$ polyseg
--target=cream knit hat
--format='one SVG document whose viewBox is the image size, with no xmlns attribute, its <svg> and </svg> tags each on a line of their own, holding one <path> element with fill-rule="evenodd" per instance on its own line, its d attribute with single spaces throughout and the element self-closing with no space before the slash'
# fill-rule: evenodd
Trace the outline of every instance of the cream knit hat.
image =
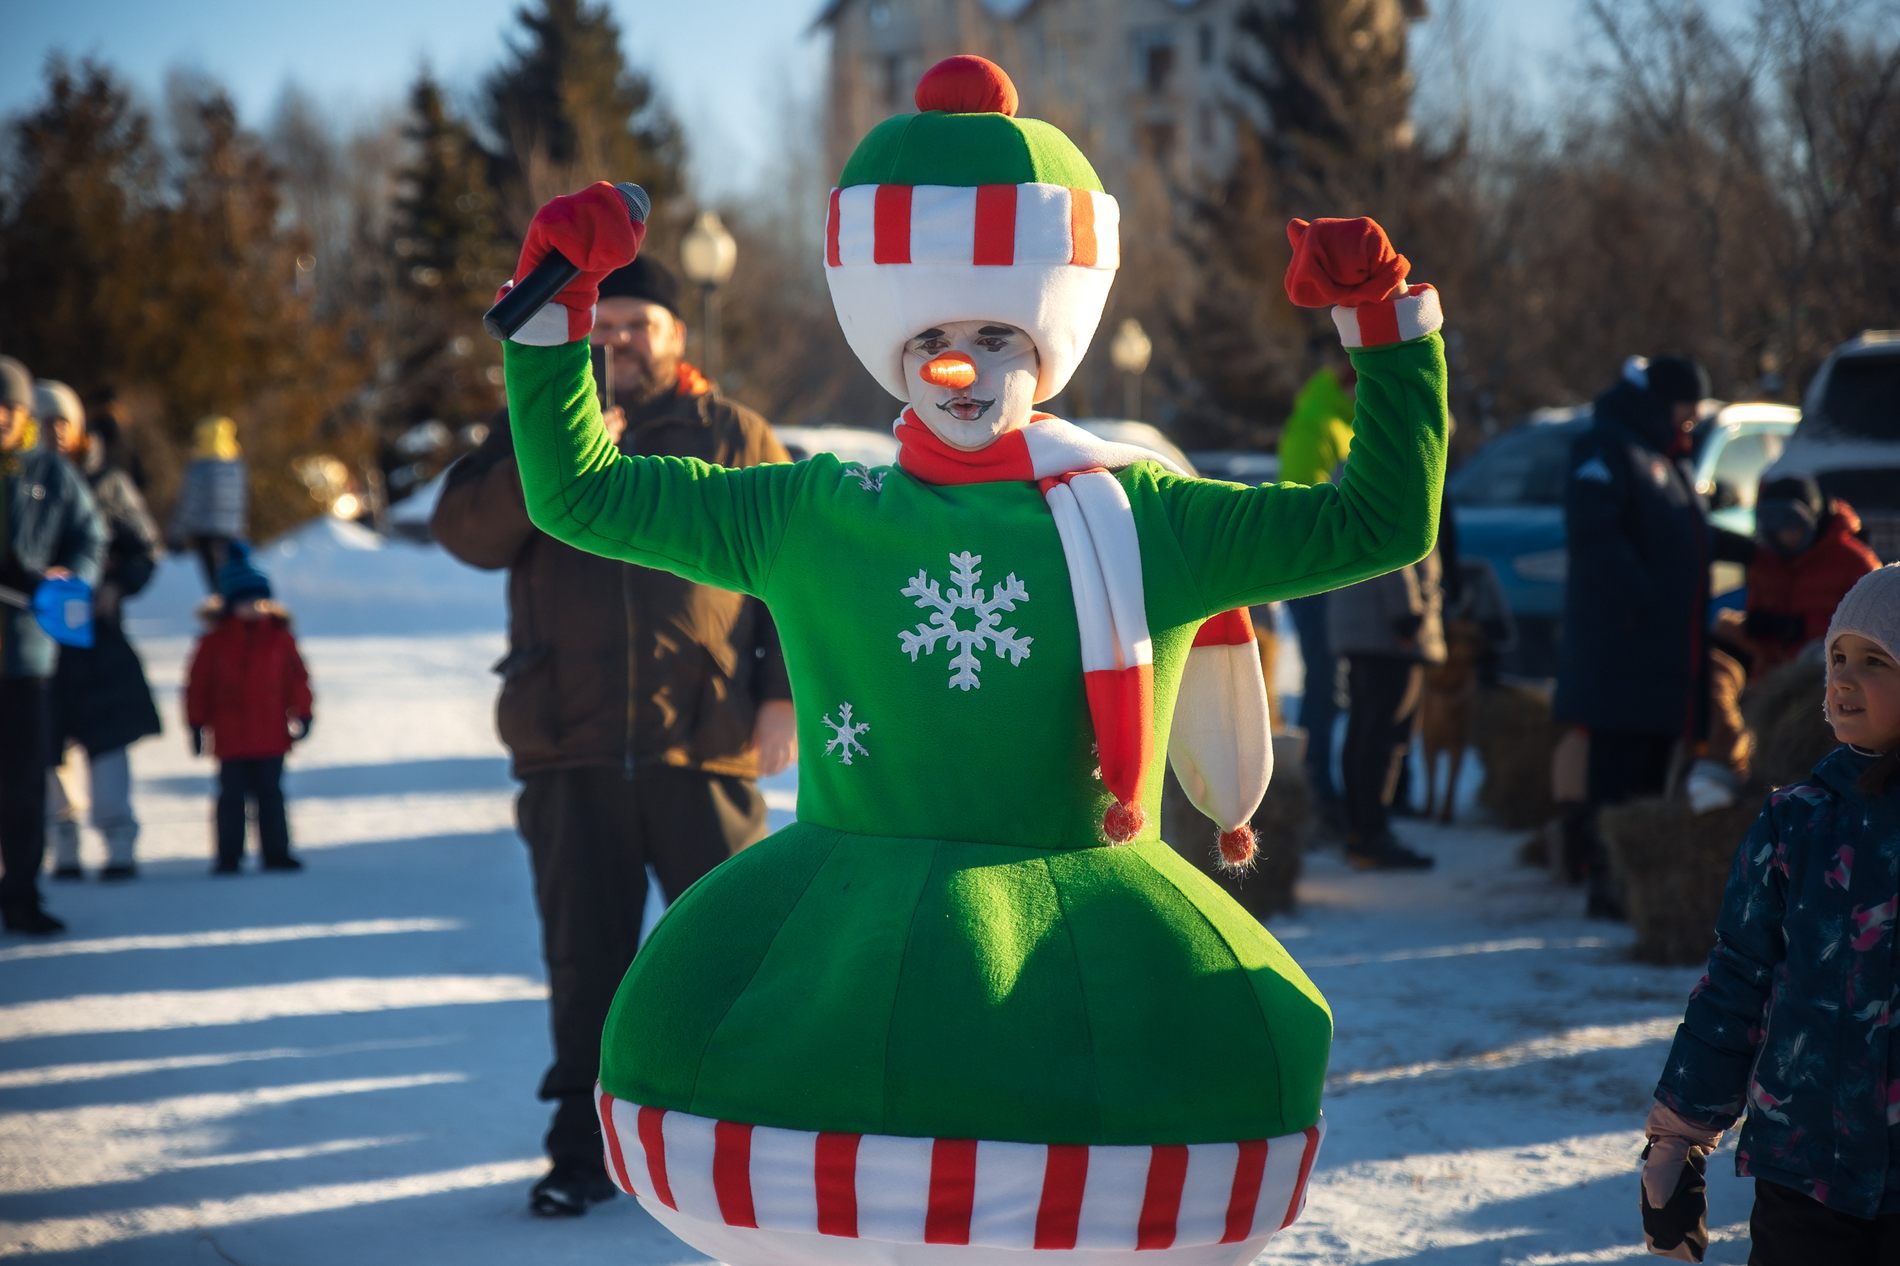
<svg viewBox="0 0 1900 1266">
<path fill-rule="evenodd" d="M 1826 635 L 1825 647 L 1830 654 L 1837 637 L 1849 633 L 1856 634 L 1875 642 L 1891 657 L 1900 662 L 1900 646 L 1900 564 L 1889 564 L 1865 575 L 1851 588 L 1835 610 Z"/>
</svg>

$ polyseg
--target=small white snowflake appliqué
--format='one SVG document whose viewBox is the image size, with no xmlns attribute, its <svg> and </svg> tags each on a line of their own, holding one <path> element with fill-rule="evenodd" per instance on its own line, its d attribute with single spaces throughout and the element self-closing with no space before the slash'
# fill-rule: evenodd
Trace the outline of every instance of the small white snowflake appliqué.
<svg viewBox="0 0 1900 1266">
<path fill-rule="evenodd" d="M 834 736 L 827 742 L 824 750 L 827 755 L 838 753 L 842 764 L 848 766 L 853 763 L 854 754 L 868 756 L 868 752 L 857 738 L 871 729 L 868 723 L 852 723 L 853 708 L 849 702 L 843 702 L 839 707 L 840 720 L 834 722 L 828 714 L 822 718 L 823 724 L 833 731 Z"/>
<path fill-rule="evenodd" d="M 849 477 L 855 477 L 859 482 L 863 490 L 876 493 L 880 492 L 889 470 L 881 469 L 871 469 L 860 463 L 851 463 L 844 468 L 844 473 Z"/>
<path fill-rule="evenodd" d="M 914 598 L 916 607 L 930 611 L 930 618 L 912 630 L 900 632 L 901 649 L 916 663 L 920 654 L 933 653 L 940 641 L 946 641 L 957 650 L 950 660 L 949 687 L 966 691 L 980 687 L 978 651 L 986 648 L 1017 666 L 1029 655 L 1033 638 L 1019 635 L 1015 628 L 1001 629 L 1001 613 L 1013 611 L 1017 604 L 1030 598 L 1023 583 L 1012 572 L 986 596 L 981 589 L 980 557 L 964 551 L 949 556 L 952 567 L 952 588 L 948 594 L 922 569 L 903 588 L 902 595 Z M 966 609 L 975 616 L 975 626 L 966 630 L 958 625 L 955 613 Z"/>
</svg>

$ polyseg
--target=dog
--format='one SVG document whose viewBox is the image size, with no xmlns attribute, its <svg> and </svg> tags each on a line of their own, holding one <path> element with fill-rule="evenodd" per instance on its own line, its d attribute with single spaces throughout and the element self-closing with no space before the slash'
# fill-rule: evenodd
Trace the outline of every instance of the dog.
<svg viewBox="0 0 1900 1266">
<path fill-rule="evenodd" d="M 1452 618 L 1445 622 L 1446 661 L 1425 666 L 1418 727 L 1426 777 L 1426 798 L 1422 816 L 1449 825 L 1453 819 L 1453 806 L 1465 752 L 1469 742 L 1472 714 L 1479 686 L 1478 666 L 1487 642 L 1479 623 L 1469 618 Z M 1442 800 L 1436 795 L 1441 757 L 1449 757 L 1449 774 Z"/>
</svg>

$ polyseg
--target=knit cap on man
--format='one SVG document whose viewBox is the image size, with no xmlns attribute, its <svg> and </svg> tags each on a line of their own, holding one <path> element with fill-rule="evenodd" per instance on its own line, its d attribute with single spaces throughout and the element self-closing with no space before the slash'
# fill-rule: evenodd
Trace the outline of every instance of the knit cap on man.
<svg viewBox="0 0 1900 1266">
<path fill-rule="evenodd" d="M 1119 210 L 1084 155 L 1060 130 L 1043 121 L 1016 117 L 1017 90 L 1001 68 L 978 56 L 949 57 L 926 72 L 915 91 L 918 113 L 897 115 L 872 128 L 849 159 L 830 198 L 826 235 L 826 274 L 839 320 L 851 348 L 881 385 L 901 400 L 909 397 L 903 371 L 903 347 L 921 330 L 961 321 L 992 320 L 1016 326 L 1030 335 L 1041 358 L 1035 400 L 1049 400 L 1066 385 L 1092 340 L 1119 262 Z"/>
<path fill-rule="evenodd" d="M 217 573 L 218 592 L 228 609 L 248 599 L 268 599 L 273 595 L 268 578 L 254 562 L 250 548 L 244 542 L 233 542 L 226 560 Z"/>
<path fill-rule="evenodd" d="M 1828 628 L 1825 645 L 1830 654 L 1837 639 L 1846 634 L 1856 634 L 1877 644 L 1891 658 L 1900 661 L 1896 648 L 1900 648 L 1900 564 L 1889 564 L 1865 575 L 1855 583 L 1838 605 Z"/>
</svg>

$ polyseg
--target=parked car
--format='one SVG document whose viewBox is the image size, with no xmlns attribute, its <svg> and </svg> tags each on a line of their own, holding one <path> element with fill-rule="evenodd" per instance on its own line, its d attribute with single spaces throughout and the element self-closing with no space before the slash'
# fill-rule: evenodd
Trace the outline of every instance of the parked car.
<svg viewBox="0 0 1900 1266">
<path fill-rule="evenodd" d="M 1807 392 L 1800 426 L 1764 477 L 1809 476 L 1816 479 L 1825 495 L 1843 498 L 1859 513 L 1869 545 L 1883 561 L 1900 560 L 1900 330 L 1868 331 L 1837 348 L 1824 363 Z"/>
<path fill-rule="evenodd" d="M 1187 454 L 1202 477 L 1249 485 L 1276 483 L 1280 481 L 1280 462 L 1277 454 L 1247 450 L 1196 450 Z"/>
<path fill-rule="evenodd" d="M 1161 431 L 1150 423 L 1132 420 L 1100 418 L 1075 419 L 1075 424 L 1106 440 L 1147 449 L 1168 459 L 1189 474 L 1196 474 L 1196 464 Z"/>
<path fill-rule="evenodd" d="M 1588 405 L 1540 409 L 1519 425 L 1484 446 L 1449 478 L 1447 488 L 1463 556 L 1491 562 L 1517 626 L 1517 643 L 1504 654 L 1503 671 L 1519 676 L 1546 677 L 1555 675 L 1567 569 L 1564 506 L 1571 444 L 1592 424 Z M 1753 532 L 1755 495 L 1764 469 L 1779 455 L 1801 416 L 1799 409 L 1773 404 L 1708 402 L 1693 437 L 1697 486 L 1710 503 L 1712 521 L 1744 536 Z M 1719 596 L 1734 593 L 1743 580 L 1740 568 L 1724 564 L 1716 568 L 1712 591 Z"/>
<path fill-rule="evenodd" d="M 831 452 L 844 461 L 860 463 L 868 468 L 895 465 L 899 444 L 891 431 L 828 425 L 776 425 L 773 430 L 794 460 L 802 460 L 818 452 Z"/>
</svg>

